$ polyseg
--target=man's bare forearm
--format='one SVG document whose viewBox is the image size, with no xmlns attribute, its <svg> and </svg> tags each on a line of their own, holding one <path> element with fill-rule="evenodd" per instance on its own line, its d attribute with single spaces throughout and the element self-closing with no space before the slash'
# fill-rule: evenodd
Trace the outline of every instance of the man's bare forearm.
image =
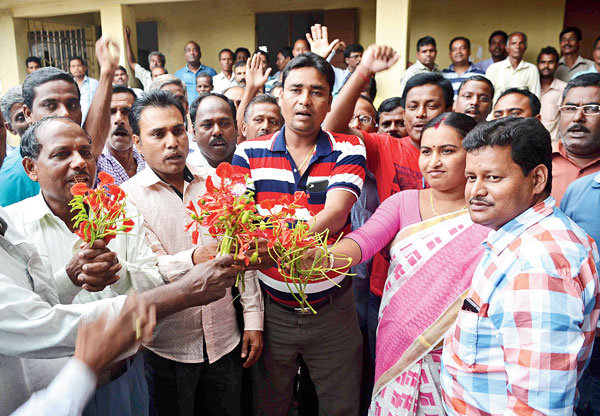
<svg viewBox="0 0 600 416">
<path fill-rule="evenodd" d="M 110 126 L 110 103 L 112 95 L 112 82 L 114 75 L 113 71 L 101 71 L 99 84 L 89 109 L 85 123 L 83 127 L 87 134 L 91 137 L 93 154 L 96 159 L 101 155 L 105 142 Z"/>
<path fill-rule="evenodd" d="M 158 320 L 168 316 L 181 311 L 195 305 L 192 304 L 188 296 L 183 296 L 185 288 L 181 281 L 177 281 L 140 293 L 140 296 L 149 304 L 156 306 L 156 316 Z"/>
</svg>

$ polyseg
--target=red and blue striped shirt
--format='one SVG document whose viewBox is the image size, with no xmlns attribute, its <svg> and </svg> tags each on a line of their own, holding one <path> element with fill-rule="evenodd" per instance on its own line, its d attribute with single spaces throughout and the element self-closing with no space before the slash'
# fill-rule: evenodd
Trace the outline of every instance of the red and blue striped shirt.
<svg viewBox="0 0 600 416">
<path fill-rule="evenodd" d="M 305 172 L 301 176 L 286 146 L 285 127 L 279 132 L 244 142 L 237 147 L 232 161 L 235 172 L 250 175 L 259 213 L 268 216 L 268 211 L 260 207 L 260 202 L 269 199 L 279 200 L 283 195 L 293 195 L 297 191 L 304 191 L 308 197 L 308 209 L 296 211 L 299 219 L 306 221 L 324 208 L 327 192 L 335 190 L 343 190 L 353 193 L 358 200 L 365 177 L 365 148 L 357 137 L 328 132 L 321 130 L 317 138 L 316 146 Z M 258 273 L 262 286 L 273 299 L 289 306 L 297 307 L 298 303 L 294 299 L 286 282 L 276 269 L 272 268 Z M 309 283 L 305 290 L 309 303 L 318 302 L 325 298 L 335 285 L 343 280 L 344 276 L 338 275 L 332 278 L 333 282 L 327 279 Z M 350 232 L 350 217 L 341 231 L 345 234 Z"/>
</svg>

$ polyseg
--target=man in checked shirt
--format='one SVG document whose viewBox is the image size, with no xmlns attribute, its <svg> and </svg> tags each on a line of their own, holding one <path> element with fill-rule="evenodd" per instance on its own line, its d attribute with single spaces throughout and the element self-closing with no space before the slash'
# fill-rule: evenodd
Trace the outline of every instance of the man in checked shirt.
<svg viewBox="0 0 600 416">
<path fill-rule="evenodd" d="M 597 266 L 599 262 L 598 250 L 592 239 L 558 208 L 550 195 L 552 179 L 551 142 L 549 134 L 537 119 L 508 117 L 479 125 L 462 141 L 467 153 L 466 170 L 467 184 L 465 192 L 472 220 L 493 229 L 484 243 L 485 253 L 476 271 L 453 330 L 445 340 L 441 371 L 443 394 L 447 413 L 457 415 L 500 414 L 573 414 L 578 398 L 576 384 L 589 360 L 600 309 Z"/>
</svg>

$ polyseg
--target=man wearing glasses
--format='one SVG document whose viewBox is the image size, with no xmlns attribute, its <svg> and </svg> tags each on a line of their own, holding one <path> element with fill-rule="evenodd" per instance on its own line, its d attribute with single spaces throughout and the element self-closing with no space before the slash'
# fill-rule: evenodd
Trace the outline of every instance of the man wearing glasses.
<svg viewBox="0 0 600 416">
<path fill-rule="evenodd" d="M 555 145 L 552 157 L 553 173 L 553 181 L 552 194 L 559 204 L 569 184 L 578 178 L 600 171 L 600 74 L 585 74 L 570 81 L 565 88 L 562 103 L 559 109 L 560 113 L 559 132 L 560 139 Z"/>
</svg>

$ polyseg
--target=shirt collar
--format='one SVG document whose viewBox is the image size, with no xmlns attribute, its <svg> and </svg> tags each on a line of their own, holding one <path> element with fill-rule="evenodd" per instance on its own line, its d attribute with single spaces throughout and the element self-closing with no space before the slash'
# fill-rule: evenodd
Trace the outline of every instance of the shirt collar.
<svg viewBox="0 0 600 416">
<path fill-rule="evenodd" d="M 27 208 L 23 216 L 23 219 L 25 223 L 39 222 L 45 217 L 47 216 L 58 219 L 58 218 L 51 210 L 47 204 L 45 200 L 41 191 L 39 193 L 29 199 L 30 203 Z"/>
<path fill-rule="evenodd" d="M 515 240 L 528 229 L 535 224 L 539 222 L 544 218 L 553 213 L 555 205 L 554 197 L 550 196 L 543 201 L 528 209 L 504 225 L 498 230 L 494 232 L 492 231 L 486 240 L 482 244 L 490 248 L 494 254 L 498 255 Z"/>
<path fill-rule="evenodd" d="M 581 63 L 586 63 L 584 59 L 580 56 L 582 55 L 578 55 L 575 61 L 575 62 L 571 68 L 571 69 L 574 68 Z M 558 60 L 559 65 L 562 65 L 560 64 L 567 66 L 564 56 Z"/>
<path fill-rule="evenodd" d="M 435 71 L 438 67 L 437 64 L 434 63 L 433 69 L 431 70 L 425 65 L 420 61 L 419 62 L 418 58 L 415 64 L 420 69 L 425 70 L 431 72 Z"/>
<path fill-rule="evenodd" d="M 596 188 L 600 188 L 600 172 L 594 176 L 592 184 L 592 187 Z"/>
<path fill-rule="evenodd" d="M 501 61 L 504 67 L 508 68 L 512 68 L 512 65 L 508 56 L 505 60 Z M 522 59 L 521 60 L 517 66 L 514 70 L 516 71 L 524 67 L 525 65 L 525 61 L 526 60 Z"/>
<path fill-rule="evenodd" d="M 317 157 L 325 156 L 333 152 L 333 143 L 331 133 L 325 131 L 320 128 L 317 139 L 316 148 L 316 153 Z M 271 151 L 278 152 L 287 152 L 287 148 L 285 138 L 285 126 L 283 126 L 281 130 L 274 134 L 273 142 L 271 146 Z"/>
<path fill-rule="evenodd" d="M 146 167 L 140 172 L 135 176 L 139 176 L 139 186 L 146 187 L 154 185 L 158 183 L 162 183 L 168 186 L 170 185 L 165 182 L 152 170 L 148 164 L 146 164 Z M 185 164 L 184 173 L 184 180 L 189 183 L 200 178 L 207 177 L 210 173 L 207 167 L 203 169 L 194 166 Z"/>
<path fill-rule="evenodd" d="M 200 64 L 199 69 L 196 71 L 192 71 L 188 66 L 188 64 L 186 64 L 185 67 L 186 71 L 193 74 L 196 74 L 202 71 L 207 67 L 202 64 Z"/>
</svg>

